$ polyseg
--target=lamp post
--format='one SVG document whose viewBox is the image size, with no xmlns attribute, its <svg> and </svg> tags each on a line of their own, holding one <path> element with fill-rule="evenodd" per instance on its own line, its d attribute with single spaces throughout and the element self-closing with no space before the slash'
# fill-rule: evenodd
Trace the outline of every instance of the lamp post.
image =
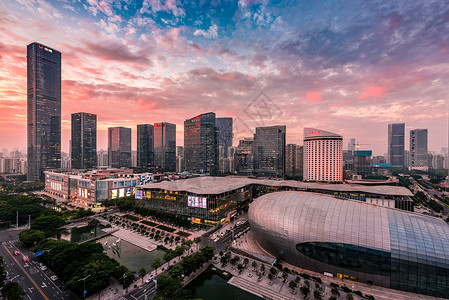
<svg viewBox="0 0 449 300">
<path fill-rule="evenodd" d="M 91 276 L 92 275 L 89 275 L 84 278 L 77 280 L 79 281 L 83 280 L 83 297 L 85 300 L 85 290 L 86 292 L 85 286 L 85 282 L 87 278 Z"/>
</svg>

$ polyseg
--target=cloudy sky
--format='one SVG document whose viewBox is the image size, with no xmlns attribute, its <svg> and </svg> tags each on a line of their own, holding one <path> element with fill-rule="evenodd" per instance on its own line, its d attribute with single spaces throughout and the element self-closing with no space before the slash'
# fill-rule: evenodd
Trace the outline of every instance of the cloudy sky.
<svg viewBox="0 0 449 300">
<path fill-rule="evenodd" d="M 136 148 L 135 134 L 136 124 L 166 121 L 177 124 L 177 145 L 183 145 L 183 120 L 211 110 L 219 116 L 233 117 L 235 122 L 235 145 L 241 137 L 250 136 L 256 126 L 285 124 L 287 128 L 287 142 L 302 144 L 303 127 L 313 127 L 342 134 L 346 141 L 353 136 L 376 154 L 383 154 L 387 148 L 387 123 L 406 122 L 406 131 L 416 128 L 429 128 L 429 150 L 438 150 L 448 143 L 449 45 L 449 6 L 447 1 L 260 1 L 254 0 L 218 1 L 134 0 L 117 1 L 77 0 L 46 1 L 42 0 L 1 0 L 0 5 L 0 148 L 26 148 L 26 44 L 36 41 L 62 52 L 62 149 L 67 152 L 71 113 L 82 111 L 98 114 L 98 149 L 107 147 L 106 127 L 123 126 L 134 128 L 133 148 Z"/>
</svg>

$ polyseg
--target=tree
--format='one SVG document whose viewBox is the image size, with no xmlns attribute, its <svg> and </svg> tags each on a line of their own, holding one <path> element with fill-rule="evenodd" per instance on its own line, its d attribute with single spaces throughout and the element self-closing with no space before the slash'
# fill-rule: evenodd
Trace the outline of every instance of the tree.
<svg viewBox="0 0 449 300">
<path fill-rule="evenodd" d="M 305 300 L 307 298 L 310 293 L 310 290 L 308 286 L 304 285 L 300 287 L 300 291 L 302 295 L 303 294 Z"/>
<path fill-rule="evenodd" d="M 17 283 L 15 282 L 8 282 L 3 286 L 2 291 L 2 296 L 7 300 L 21 300 L 25 299 L 23 297 L 25 294 L 22 287 Z"/>
<path fill-rule="evenodd" d="M 175 265 L 169 272 L 169 275 L 173 278 L 177 278 L 181 279 L 184 273 L 184 272 L 183 268 L 179 265 Z"/>
<path fill-rule="evenodd" d="M 197 244 L 201 242 L 201 237 L 198 237 L 194 238 L 193 242 L 194 240 L 194 243 L 198 243 Z"/>
<path fill-rule="evenodd" d="M 295 282 L 296 281 L 291 280 L 289 283 L 289 287 L 292 289 L 293 289 L 298 286 L 297 285 Z"/>
<path fill-rule="evenodd" d="M 32 230 L 28 229 L 23 231 L 19 234 L 19 238 L 22 243 L 28 248 L 32 247 L 36 244 L 45 239 L 45 234 L 43 231 L 37 230 Z"/>
<path fill-rule="evenodd" d="M 145 269 L 146 268 L 141 268 L 138 273 L 140 278 L 142 279 L 142 283 L 143 283 L 143 279 L 147 273 Z"/>
<path fill-rule="evenodd" d="M 271 273 L 270 274 L 269 272 L 268 277 L 271 282 L 273 280 L 275 276 Z"/>
<path fill-rule="evenodd" d="M 350 293 L 349 292 L 346 296 L 346 300 L 353 300 L 354 298 L 352 294 Z"/>
<path fill-rule="evenodd" d="M 335 287 L 334 286 L 331 290 L 332 295 L 336 297 L 339 297 L 340 295 L 339 290 Z"/>
<path fill-rule="evenodd" d="M 244 265 L 248 265 L 249 261 L 248 257 L 247 259 L 246 257 L 243 261 Z"/>
<path fill-rule="evenodd" d="M 252 267 L 255 269 L 257 269 L 258 264 L 256 263 L 258 262 L 254 261 L 252 263 Z"/>
<path fill-rule="evenodd" d="M 263 272 L 265 272 L 265 265 L 263 264 L 261 264 L 260 270 Z"/>
<path fill-rule="evenodd" d="M 322 294 L 319 290 L 315 290 L 313 293 L 315 299 L 319 300 L 322 299 Z"/>
<path fill-rule="evenodd" d="M 47 216 L 41 216 L 35 219 L 34 223 L 32 223 L 32 229 L 37 230 L 43 231 L 46 235 L 48 237 L 50 237 L 56 235 L 57 231 L 57 229 L 64 225 L 65 224 L 64 220 L 60 217 L 56 215 L 49 215 Z"/>
<path fill-rule="evenodd" d="M 154 270 L 155 270 L 155 271 L 157 275 L 157 270 L 161 265 L 161 261 L 160 257 L 155 257 L 153 260 L 153 261 L 151 265 Z"/>
<path fill-rule="evenodd" d="M 172 300 L 179 299 L 187 299 L 186 294 L 183 289 L 183 284 L 180 278 L 173 278 L 167 275 L 162 275 L 158 277 L 157 286 L 157 291 L 155 296 L 153 299 L 159 300 L 165 299 L 169 300 L 174 299 Z"/>
<path fill-rule="evenodd" d="M 270 269 L 270 273 L 274 275 L 276 275 L 277 271 L 276 268 L 272 267 Z"/>
<path fill-rule="evenodd" d="M 6 279 L 6 272 L 4 264 L 4 260 L 2 256 L 0 256 L 0 285 L 1 287 Z"/>
<path fill-rule="evenodd" d="M 239 263 L 237 266 L 237 268 L 240 272 L 241 271 L 244 269 L 243 265 Z"/>
</svg>

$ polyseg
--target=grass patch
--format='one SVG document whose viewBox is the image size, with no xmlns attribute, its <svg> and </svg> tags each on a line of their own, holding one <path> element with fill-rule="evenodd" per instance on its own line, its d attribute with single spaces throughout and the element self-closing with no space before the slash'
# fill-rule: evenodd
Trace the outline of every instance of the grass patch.
<svg viewBox="0 0 449 300">
<path fill-rule="evenodd" d="M 186 238 L 190 236 L 191 234 L 186 232 L 180 231 L 176 232 L 176 234 L 183 237 L 187 237 Z"/>
<path fill-rule="evenodd" d="M 177 230 L 172 228 L 171 228 L 164 225 L 160 225 L 156 227 L 156 228 L 172 233 Z"/>
<path fill-rule="evenodd" d="M 135 221 L 139 221 L 140 219 L 141 218 L 132 215 L 126 214 L 128 215 L 124 215 L 124 217 L 130 220 Z"/>
<path fill-rule="evenodd" d="M 141 223 L 149 226 L 155 227 L 159 224 L 150 221 L 144 220 L 142 220 Z"/>
</svg>

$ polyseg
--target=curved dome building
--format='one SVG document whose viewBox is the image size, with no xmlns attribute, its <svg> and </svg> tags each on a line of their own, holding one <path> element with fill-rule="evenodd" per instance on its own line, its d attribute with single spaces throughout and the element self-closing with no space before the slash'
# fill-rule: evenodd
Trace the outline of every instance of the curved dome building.
<svg viewBox="0 0 449 300">
<path fill-rule="evenodd" d="M 305 192 L 277 192 L 261 196 L 251 204 L 248 212 L 249 220 L 254 236 L 261 246 L 273 255 L 299 267 L 322 273 L 328 272 L 340 277 L 406 291 L 442 297 L 449 296 L 449 226 L 440 219 L 352 200 L 343 200 L 320 194 Z"/>
</svg>

